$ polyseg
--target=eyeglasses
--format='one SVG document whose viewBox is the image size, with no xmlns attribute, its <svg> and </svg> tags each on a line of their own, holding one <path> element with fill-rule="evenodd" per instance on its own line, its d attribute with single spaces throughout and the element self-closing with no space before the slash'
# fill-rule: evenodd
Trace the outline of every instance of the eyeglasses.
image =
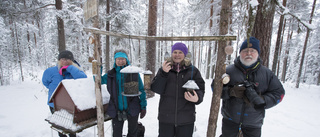
<svg viewBox="0 0 320 137">
<path fill-rule="evenodd" d="M 253 49 L 245 49 L 241 51 L 241 52 L 245 53 L 249 53 L 249 52 L 254 54 L 257 53 L 257 50 Z"/>
</svg>

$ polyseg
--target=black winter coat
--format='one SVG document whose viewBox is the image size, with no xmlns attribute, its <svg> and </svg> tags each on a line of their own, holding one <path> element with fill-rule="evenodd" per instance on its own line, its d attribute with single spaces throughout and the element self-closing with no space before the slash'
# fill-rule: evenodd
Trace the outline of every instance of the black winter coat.
<svg viewBox="0 0 320 137">
<path fill-rule="evenodd" d="M 189 66 L 184 69 L 182 69 L 179 73 L 172 69 L 167 73 L 162 70 L 162 68 L 159 69 L 156 76 L 154 78 L 151 85 L 151 90 L 159 94 L 160 94 L 159 110 L 158 119 L 160 123 L 166 123 L 178 125 L 191 124 L 195 122 L 195 116 L 196 114 L 195 109 L 195 105 L 200 104 L 203 100 L 205 85 L 205 83 L 199 71 L 195 66 Z M 189 80 L 191 80 L 191 76 L 195 81 L 199 88 L 199 90 L 195 90 L 199 98 L 198 102 L 194 103 L 186 100 L 184 97 L 184 92 L 187 90 L 181 87 Z"/>
<path fill-rule="evenodd" d="M 271 70 L 266 67 L 262 65 L 260 58 L 258 60 L 257 64 L 252 68 L 248 69 L 244 69 L 240 62 L 240 58 L 239 57 L 235 59 L 234 63 L 226 68 L 226 72 L 230 77 L 230 82 L 226 86 L 231 87 L 238 83 L 242 83 L 245 79 L 252 82 L 258 83 L 258 85 L 255 89 L 256 92 L 263 97 L 266 103 L 266 107 L 258 110 L 254 109 L 253 104 L 249 104 L 245 102 L 242 98 L 231 97 L 227 99 L 223 99 L 223 103 L 221 112 L 224 118 L 228 119 L 236 123 L 241 123 L 246 126 L 253 127 L 261 127 L 263 123 L 263 120 L 265 116 L 265 110 L 274 106 L 281 102 L 282 98 L 284 97 L 285 91 L 281 83 Z M 229 91 L 222 91 L 224 92 L 231 92 Z M 226 94 L 228 93 L 221 93 Z"/>
</svg>

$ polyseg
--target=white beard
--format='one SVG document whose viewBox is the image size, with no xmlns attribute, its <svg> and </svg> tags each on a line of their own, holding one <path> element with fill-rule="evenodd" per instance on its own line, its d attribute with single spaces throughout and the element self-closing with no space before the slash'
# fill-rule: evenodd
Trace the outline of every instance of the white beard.
<svg viewBox="0 0 320 137">
<path fill-rule="evenodd" d="M 250 56 L 246 56 L 245 58 L 249 58 L 248 57 L 252 58 L 252 60 L 248 60 L 242 59 L 240 56 L 240 60 L 242 64 L 246 66 L 250 66 L 256 62 L 257 60 L 257 58 L 254 58 Z"/>
</svg>

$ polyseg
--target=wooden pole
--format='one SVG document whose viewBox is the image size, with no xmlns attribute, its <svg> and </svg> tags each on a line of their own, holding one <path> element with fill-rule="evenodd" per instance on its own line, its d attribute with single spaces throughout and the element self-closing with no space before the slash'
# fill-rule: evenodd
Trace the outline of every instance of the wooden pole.
<svg viewBox="0 0 320 137">
<path fill-rule="evenodd" d="M 101 85 L 101 66 L 102 62 L 101 55 L 102 51 L 101 50 L 100 35 L 98 34 L 93 34 L 94 38 L 94 59 L 95 59 L 97 63 L 96 64 L 98 65 L 92 66 L 97 68 L 93 69 L 97 71 L 95 72 L 93 72 L 95 76 L 95 92 L 96 98 L 97 116 L 97 123 L 98 133 L 98 137 L 104 137 L 104 111 L 102 98 Z M 94 17 L 94 25 L 93 23 L 94 28 L 100 29 L 99 28 L 99 17 L 98 15 Z"/>
<path fill-rule="evenodd" d="M 189 36 L 169 37 L 165 37 L 147 36 L 127 35 L 125 34 L 101 30 L 94 28 L 84 28 L 84 31 L 89 32 L 96 34 L 100 34 L 117 37 L 123 38 L 143 40 L 154 41 L 229 41 L 236 40 L 236 36 L 223 35 L 219 36 Z"/>
</svg>

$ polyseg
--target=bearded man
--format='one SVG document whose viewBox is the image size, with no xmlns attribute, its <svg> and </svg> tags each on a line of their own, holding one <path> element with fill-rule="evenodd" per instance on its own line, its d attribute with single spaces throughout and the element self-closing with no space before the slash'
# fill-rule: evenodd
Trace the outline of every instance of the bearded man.
<svg viewBox="0 0 320 137">
<path fill-rule="evenodd" d="M 222 125 L 222 134 L 220 137 L 261 137 L 261 129 L 265 115 L 265 110 L 270 108 L 276 105 L 281 102 L 284 96 L 285 92 L 281 82 L 279 80 L 270 69 L 262 65 L 262 61 L 259 57 L 260 51 L 259 40 L 253 37 L 251 37 L 243 42 L 240 49 L 240 56 L 235 59 L 234 64 L 230 65 L 226 68 L 226 72 L 230 77 L 230 82 L 224 85 L 223 88 L 221 99 L 223 99 L 222 104 L 221 112 L 223 116 Z M 211 83 L 212 88 L 213 90 L 213 82 Z"/>
</svg>

